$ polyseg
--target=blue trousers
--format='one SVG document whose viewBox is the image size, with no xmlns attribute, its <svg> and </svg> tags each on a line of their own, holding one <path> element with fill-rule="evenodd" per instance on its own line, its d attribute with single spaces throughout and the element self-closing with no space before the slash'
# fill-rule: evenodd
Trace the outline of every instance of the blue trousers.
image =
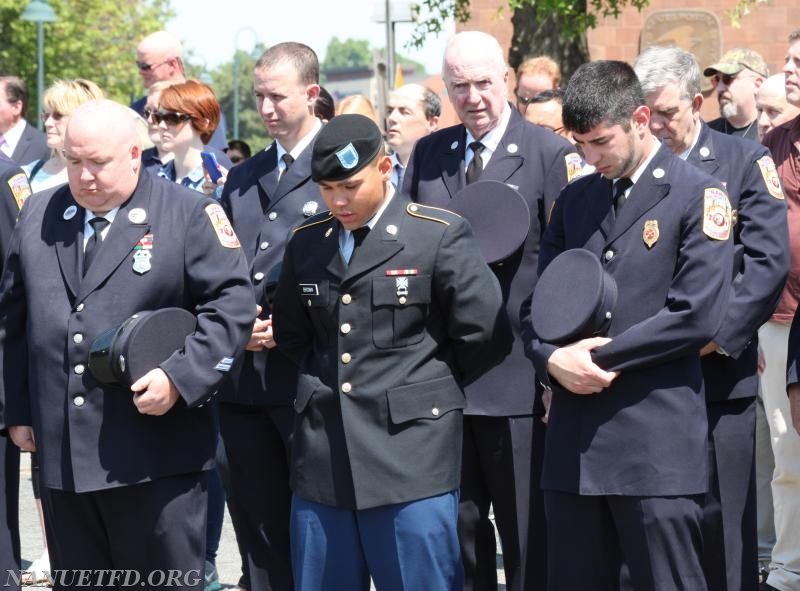
<svg viewBox="0 0 800 591">
<path fill-rule="evenodd" d="M 424 590 L 457 591 L 463 590 L 464 578 L 457 532 L 458 492 L 452 491 L 432 498 L 362 510 L 340 509 L 308 501 L 295 495 L 292 499 L 290 530 L 292 561 L 296 591 L 320 591 L 344 589 L 355 591 L 368 590 L 371 576 L 378 591 Z"/>
</svg>

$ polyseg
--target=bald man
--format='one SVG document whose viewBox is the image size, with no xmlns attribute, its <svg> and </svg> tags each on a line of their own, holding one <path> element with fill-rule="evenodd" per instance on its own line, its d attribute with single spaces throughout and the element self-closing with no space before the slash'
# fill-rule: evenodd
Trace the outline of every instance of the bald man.
<svg viewBox="0 0 800 591">
<path fill-rule="evenodd" d="M 759 140 L 769 131 L 791 120 L 800 115 L 800 107 L 789 103 L 786 98 L 785 75 L 781 73 L 768 77 L 760 87 L 756 97 L 756 104 L 759 114 L 757 121 Z"/>
<path fill-rule="evenodd" d="M 180 571 L 180 584 L 191 589 L 203 589 L 207 469 L 212 469 L 216 440 L 214 422 L 208 404 L 247 340 L 256 309 L 244 256 L 220 205 L 196 192 L 141 172 L 139 137 L 126 108 L 105 99 L 84 104 L 73 113 L 64 137 L 69 184 L 27 201 L 14 232 L 2 280 L 0 304 L 0 367 L 7 368 L 0 376 L 0 429 L 7 428 L 14 443 L 25 451 L 39 451 L 41 488 L 55 589 L 122 584 L 159 585 L 159 572 Z M 101 384 L 89 369 L 89 350 L 96 338 L 138 312 L 169 307 L 184 308 L 196 316 L 197 329 L 173 355 L 128 387 Z M 89 574 L 73 576 L 77 569 Z"/>
<path fill-rule="evenodd" d="M 145 37 L 139 44 L 136 51 L 136 63 L 143 85 L 146 90 L 157 82 L 181 83 L 186 81 L 183 57 L 184 53 L 183 46 L 177 38 L 165 31 L 158 31 Z M 227 146 L 227 133 L 225 116 L 222 113 L 221 119 L 208 145 L 219 150 L 224 150 Z M 147 94 L 131 103 L 130 107 L 143 116 L 147 101 Z"/>
<path fill-rule="evenodd" d="M 525 357 L 521 333 L 520 308 L 535 286 L 539 242 L 551 205 L 571 176 L 581 174 L 581 160 L 570 143 L 546 129 L 528 123 L 508 101 L 508 69 L 502 49 L 493 37 L 479 31 L 457 33 L 449 42 L 445 53 L 443 75 L 449 98 L 462 124 L 439 130 L 417 142 L 405 175 L 403 190 L 420 203 L 448 209 L 455 194 L 473 180 L 493 180 L 509 185 L 521 193 L 530 213 L 530 229 L 525 240 L 510 256 L 490 265 L 501 284 L 505 307 L 515 335 L 514 349 L 504 361 L 466 388 L 462 474 L 459 514 L 459 530 L 467 591 L 497 589 L 495 532 L 488 513 L 492 505 L 502 545 L 507 589 L 511 591 L 544 588 L 545 560 L 544 515 L 539 480 L 544 434 L 542 402 L 534 398 L 537 382 L 532 364 Z M 504 227 L 496 228 L 497 241 L 504 241 Z M 486 200 L 486 208 L 493 207 L 491 198 Z"/>
</svg>

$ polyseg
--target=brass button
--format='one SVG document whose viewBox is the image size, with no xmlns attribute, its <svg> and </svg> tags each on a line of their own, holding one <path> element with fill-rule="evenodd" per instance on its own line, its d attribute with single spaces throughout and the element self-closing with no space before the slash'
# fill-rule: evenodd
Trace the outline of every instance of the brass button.
<svg viewBox="0 0 800 591">
<path fill-rule="evenodd" d="M 440 411 L 437 407 L 433 407 L 431 412 L 433 416 L 438 417 L 440 413 Z"/>
<path fill-rule="evenodd" d="M 76 364 L 74 367 L 74 373 L 78 375 L 82 375 L 83 374 L 85 370 L 85 366 L 82 364 Z"/>
<path fill-rule="evenodd" d="M 351 392 L 352 388 L 351 384 L 348 382 L 344 382 L 341 387 L 341 391 L 346 394 Z"/>
<path fill-rule="evenodd" d="M 341 359 L 342 363 L 346 364 L 350 363 L 350 362 L 352 358 L 350 354 L 348 353 L 343 353 L 341 357 Z"/>
<path fill-rule="evenodd" d="M 342 334 L 348 334 L 351 330 L 351 326 L 349 323 L 345 323 L 341 325 L 340 329 Z"/>
<path fill-rule="evenodd" d="M 352 298 L 350 294 L 343 294 L 341 298 L 342 303 L 346 305 L 351 303 L 352 302 Z"/>
</svg>

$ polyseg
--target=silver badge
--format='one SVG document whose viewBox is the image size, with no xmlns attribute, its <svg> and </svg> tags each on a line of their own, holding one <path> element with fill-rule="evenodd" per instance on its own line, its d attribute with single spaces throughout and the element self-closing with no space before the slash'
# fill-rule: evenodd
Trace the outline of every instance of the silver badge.
<svg viewBox="0 0 800 591">
<path fill-rule="evenodd" d="M 318 203 L 314 201 L 309 201 L 304 204 L 302 208 L 302 212 L 305 217 L 310 217 L 317 213 L 318 207 Z"/>
<path fill-rule="evenodd" d="M 348 170 L 354 168 L 359 163 L 359 155 L 352 142 L 336 153 L 336 156 L 342 167 Z"/>
<path fill-rule="evenodd" d="M 332 228 L 328 228 L 325 233 L 325 238 L 326 238 L 330 237 L 333 231 L 333 229 Z"/>
<path fill-rule="evenodd" d="M 386 227 L 387 234 L 388 233 L 391 235 L 396 235 L 398 231 L 398 229 L 396 225 L 391 224 Z"/>
<path fill-rule="evenodd" d="M 510 154 L 515 154 L 518 150 L 518 146 L 514 143 L 511 144 L 510 143 L 507 149 Z"/>
<path fill-rule="evenodd" d="M 146 213 L 144 209 L 140 208 L 135 208 L 130 210 L 128 214 L 128 218 L 130 222 L 135 224 L 139 224 L 145 221 L 146 217 Z"/>
<path fill-rule="evenodd" d="M 142 275 L 150 271 L 151 269 L 151 264 L 150 260 L 152 256 L 149 250 L 141 249 L 135 251 L 133 257 L 133 264 L 132 268 L 135 273 Z"/>
<path fill-rule="evenodd" d="M 73 218 L 76 214 L 77 213 L 77 209 L 76 205 L 71 205 L 64 211 L 63 215 L 63 219 L 65 220 L 69 220 Z"/>
<path fill-rule="evenodd" d="M 396 277 L 396 292 L 399 302 L 403 305 L 406 301 L 406 296 L 408 296 L 408 277 L 402 276 L 400 277 Z"/>
<path fill-rule="evenodd" d="M 709 148 L 704 146 L 705 147 L 700 148 L 699 153 L 704 158 L 709 156 L 710 155 L 710 151 Z"/>
<path fill-rule="evenodd" d="M 655 178 L 660 179 L 664 177 L 665 173 L 665 171 L 661 168 L 655 168 L 652 173 Z"/>
<path fill-rule="evenodd" d="M 457 141 L 453 141 L 450 147 L 451 150 L 455 150 L 458 148 L 459 144 L 459 142 Z"/>
</svg>

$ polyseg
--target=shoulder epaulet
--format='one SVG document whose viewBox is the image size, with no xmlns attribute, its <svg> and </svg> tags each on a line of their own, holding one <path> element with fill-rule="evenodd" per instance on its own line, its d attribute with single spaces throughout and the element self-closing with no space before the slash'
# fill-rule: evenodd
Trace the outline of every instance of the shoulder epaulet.
<svg viewBox="0 0 800 591">
<path fill-rule="evenodd" d="M 324 223 L 330 220 L 333 216 L 330 211 L 326 211 L 315 215 L 311 217 L 298 227 L 293 230 L 294 234 L 299 231 L 305 229 Z"/>
<path fill-rule="evenodd" d="M 423 205 L 416 203 L 407 204 L 406 210 L 409 215 L 419 218 L 438 222 L 446 225 L 450 225 L 450 222 L 446 218 L 451 216 L 457 218 L 462 217 L 456 213 L 446 209 Z"/>
</svg>

